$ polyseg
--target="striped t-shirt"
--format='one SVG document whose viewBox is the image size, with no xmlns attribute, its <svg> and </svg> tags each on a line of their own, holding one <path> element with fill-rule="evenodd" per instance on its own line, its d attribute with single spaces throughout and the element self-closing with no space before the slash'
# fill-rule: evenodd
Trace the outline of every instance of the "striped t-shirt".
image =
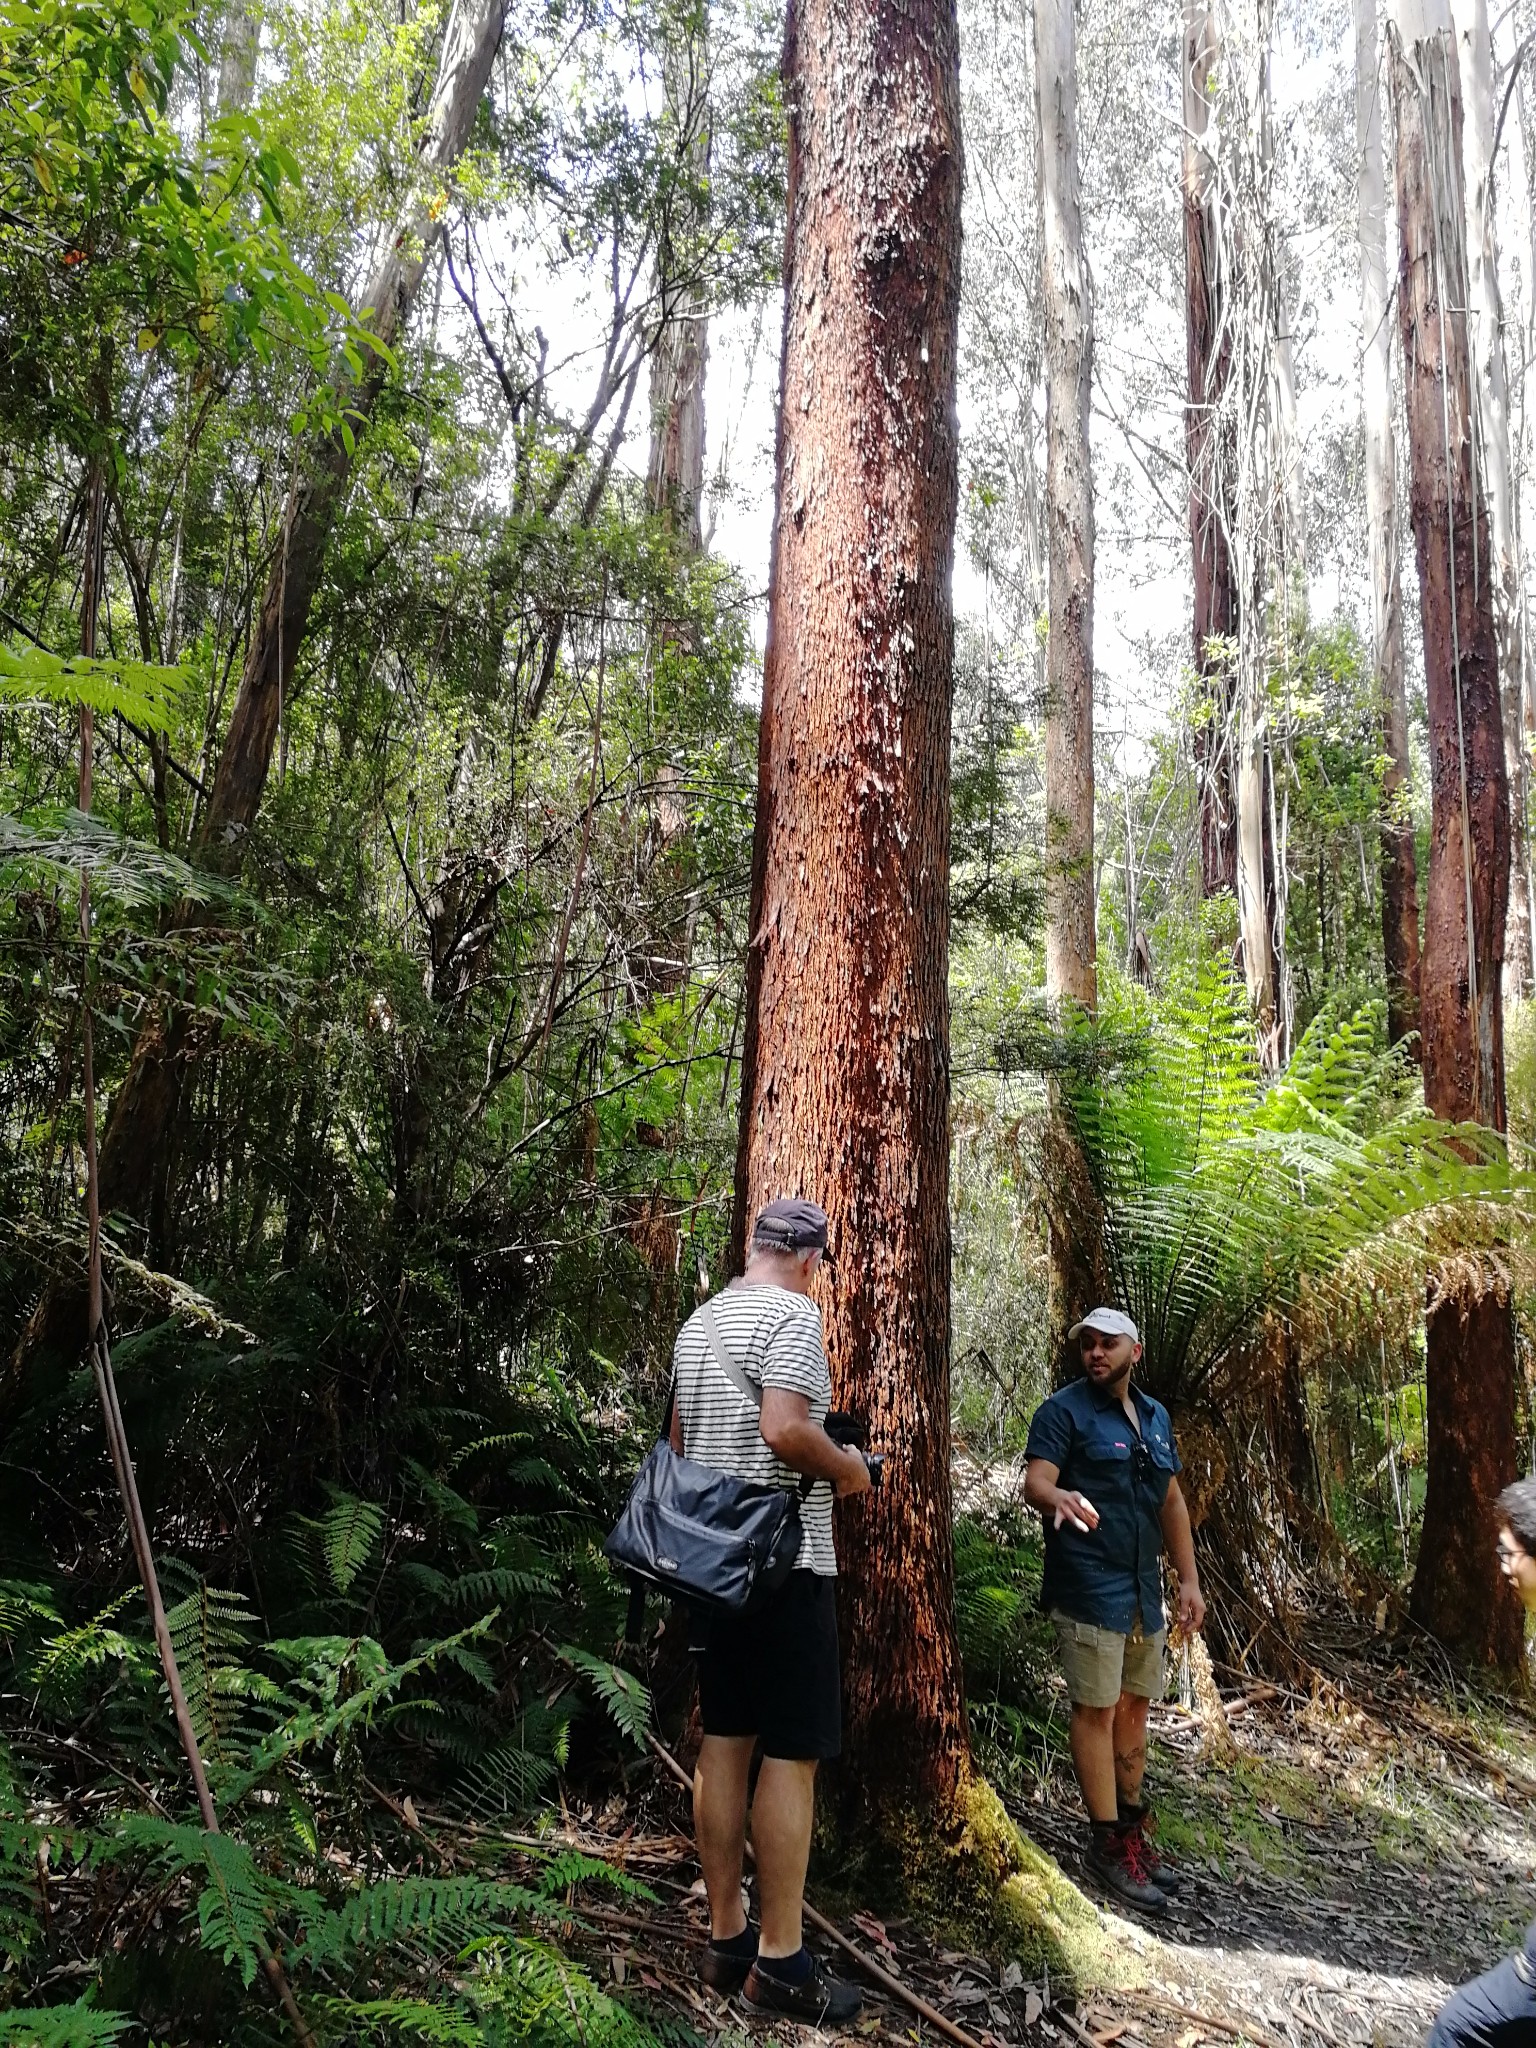
<svg viewBox="0 0 1536 2048">
<path fill-rule="evenodd" d="M 725 1350 L 751 1381 L 805 1395 L 813 1424 L 822 1424 L 831 1405 L 831 1379 L 823 1341 L 820 1311 L 809 1297 L 771 1284 L 728 1287 L 708 1303 Z M 799 1489 L 800 1475 L 779 1460 L 761 1436 L 759 1412 L 721 1371 L 697 1311 L 679 1331 L 674 1350 L 674 1372 L 685 1455 L 691 1460 L 720 1469 L 748 1481 Z M 836 1575 L 832 1520 L 833 1486 L 818 1480 L 800 1506 L 803 1540 L 796 1566 L 826 1576 Z"/>
</svg>

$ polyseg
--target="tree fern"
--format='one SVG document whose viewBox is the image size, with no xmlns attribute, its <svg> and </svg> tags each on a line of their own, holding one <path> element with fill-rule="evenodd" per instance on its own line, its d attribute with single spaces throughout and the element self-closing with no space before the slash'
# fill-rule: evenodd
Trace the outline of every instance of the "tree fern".
<svg viewBox="0 0 1536 2048">
<path fill-rule="evenodd" d="M 1316 1019 L 1278 1082 L 1267 1088 L 1257 1066 L 1245 1001 L 1230 976 L 1207 966 L 1191 987 L 1153 1005 L 1140 991 L 1108 991 L 1108 1007 L 1140 1018 L 1141 1046 L 1109 1072 L 1089 1067 L 1063 1085 L 1063 1096 L 1097 1197 L 1103 1258 L 1111 1286 L 1143 1331 L 1146 1383 L 1172 1402 L 1195 1398 L 1272 1312 L 1289 1313 L 1309 1294 L 1349 1299 L 1366 1272 L 1372 1284 L 1418 1289 L 1437 1254 L 1490 1242 L 1509 1224 L 1511 1203 L 1526 1190 L 1511 1174 L 1501 1140 L 1483 1128 L 1442 1125 L 1425 1112 L 1404 1059 L 1383 1046 L 1380 1005 Z"/>
</svg>

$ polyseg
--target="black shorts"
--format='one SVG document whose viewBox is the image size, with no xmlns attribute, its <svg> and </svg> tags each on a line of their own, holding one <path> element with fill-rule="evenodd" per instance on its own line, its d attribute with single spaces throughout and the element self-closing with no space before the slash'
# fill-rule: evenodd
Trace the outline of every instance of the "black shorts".
<svg viewBox="0 0 1536 2048">
<path fill-rule="evenodd" d="M 760 1736 L 765 1756 L 787 1760 L 826 1760 L 839 1755 L 841 1731 L 840 1667 L 834 1579 L 796 1568 L 766 1606 L 741 1617 L 711 1617 L 693 1640 L 704 1645 L 697 1658 L 702 1727 L 706 1736 Z"/>
</svg>

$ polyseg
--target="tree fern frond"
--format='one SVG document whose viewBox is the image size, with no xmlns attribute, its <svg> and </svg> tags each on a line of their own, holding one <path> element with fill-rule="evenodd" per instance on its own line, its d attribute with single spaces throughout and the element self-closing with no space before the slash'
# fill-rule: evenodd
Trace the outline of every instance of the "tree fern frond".
<svg viewBox="0 0 1536 2048">
<path fill-rule="evenodd" d="M 450 1878 L 403 1877 L 356 1887 L 341 1906 L 302 1914 L 302 1938 L 293 1955 L 313 1967 L 341 1963 L 353 1955 L 395 1950 L 408 1942 L 425 1951 L 456 1950 L 475 1934 L 491 1933 L 539 1910 L 544 1900 L 527 1886 L 476 1877 Z"/>
<path fill-rule="evenodd" d="M 0 703 L 48 704 L 71 707 L 83 704 L 104 717 L 116 714 L 133 723 L 160 732 L 171 730 L 191 675 L 186 665 L 167 665 L 77 654 L 63 658 L 33 644 L 0 644 Z"/>
</svg>

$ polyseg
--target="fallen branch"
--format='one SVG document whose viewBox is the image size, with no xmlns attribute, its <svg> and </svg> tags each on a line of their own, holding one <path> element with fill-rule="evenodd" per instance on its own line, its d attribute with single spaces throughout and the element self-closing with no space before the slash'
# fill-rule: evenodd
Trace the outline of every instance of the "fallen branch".
<svg viewBox="0 0 1536 2048">
<path fill-rule="evenodd" d="M 898 1999 L 961 2048 L 981 2048 L 981 2044 L 969 2033 L 879 1965 L 806 1901 L 804 1905 L 804 1915 L 815 1928 L 842 1950 L 888 1993 Z M 692 1780 L 676 1760 L 654 1735 L 648 1734 L 646 1739 L 651 1750 L 681 1786 L 692 1792 Z M 752 1847 L 748 1842 L 745 1853 L 755 1862 Z"/>
</svg>

